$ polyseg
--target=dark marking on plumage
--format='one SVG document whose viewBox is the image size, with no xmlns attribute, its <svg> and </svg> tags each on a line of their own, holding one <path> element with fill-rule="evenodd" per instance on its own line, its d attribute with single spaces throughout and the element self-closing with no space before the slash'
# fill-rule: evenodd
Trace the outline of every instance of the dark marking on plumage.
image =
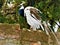
<svg viewBox="0 0 60 45">
<path fill-rule="evenodd" d="M 20 15 L 24 17 L 24 9 L 20 9 L 19 12 Z"/>
<path fill-rule="evenodd" d="M 41 18 L 38 11 L 35 9 L 31 8 L 30 11 L 31 14 L 34 14 L 37 19 L 40 20 Z"/>
</svg>

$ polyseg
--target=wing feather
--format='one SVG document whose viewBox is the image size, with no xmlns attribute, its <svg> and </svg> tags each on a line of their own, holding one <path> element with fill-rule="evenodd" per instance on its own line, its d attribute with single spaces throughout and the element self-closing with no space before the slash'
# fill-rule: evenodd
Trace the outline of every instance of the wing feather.
<svg viewBox="0 0 60 45">
<path fill-rule="evenodd" d="M 39 20 L 42 18 L 40 16 L 38 10 L 34 9 L 35 8 L 30 8 L 30 12 L 32 15 L 33 13 L 35 17 Z"/>
</svg>

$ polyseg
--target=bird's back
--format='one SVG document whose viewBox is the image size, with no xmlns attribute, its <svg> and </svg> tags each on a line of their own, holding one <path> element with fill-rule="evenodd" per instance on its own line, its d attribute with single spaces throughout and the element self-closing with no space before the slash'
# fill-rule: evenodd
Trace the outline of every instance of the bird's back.
<svg viewBox="0 0 60 45">
<path fill-rule="evenodd" d="M 26 7 L 24 12 L 28 10 L 30 11 L 32 17 L 34 15 L 39 21 L 40 19 L 41 18 L 37 9 L 38 8 L 36 8 L 29 6 L 27 7 Z M 33 14 L 33 15 L 32 16 L 32 14 Z"/>
</svg>

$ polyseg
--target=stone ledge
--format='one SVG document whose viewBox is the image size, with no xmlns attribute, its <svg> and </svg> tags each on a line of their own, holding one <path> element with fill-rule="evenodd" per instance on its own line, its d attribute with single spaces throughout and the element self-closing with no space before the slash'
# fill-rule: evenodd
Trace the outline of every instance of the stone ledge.
<svg viewBox="0 0 60 45">
<path fill-rule="evenodd" d="M 9 38 L 13 38 L 17 37 L 15 38 L 19 37 L 23 40 L 34 41 L 40 41 L 47 42 L 48 41 L 48 37 L 44 32 L 40 31 L 41 32 L 37 31 L 29 31 L 26 29 L 24 30 L 20 29 L 20 25 L 18 24 L 4 24 L 0 23 L 0 36 L 3 37 Z"/>
<path fill-rule="evenodd" d="M 47 33 L 40 31 L 42 32 L 34 31 L 26 31 L 28 30 L 24 31 L 22 29 L 21 34 L 22 35 L 21 38 L 22 40 L 31 41 L 37 41 L 48 42 L 48 35 L 45 34 Z"/>
<path fill-rule="evenodd" d="M 35 31 L 31 30 L 31 31 L 28 29 L 20 29 L 20 25 L 18 24 L 7 24 L 3 23 L 5 24 L 0 23 L 0 39 L 17 39 L 22 41 L 24 45 L 24 42 L 28 43 L 26 42 L 30 43 L 29 42 L 41 41 L 43 44 L 44 45 L 44 44 L 48 45 L 48 40 L 49 42 L 48 38 L 49 39 L 48 35 L 46 35 L 46 33 L 40 30 Z M 60 39 L 59 35 L 60 37 L 60 33 L 55 34 L 57 35 L 58 39 Z"/>
<path fill-rule="evenodd" d="M 18 24 L 12 24 L 2 23 L 4 24 L 0 23 L 0 39 L 11 38 L 19 38 L 20 32 L 20 25 Z"/>
</svg>

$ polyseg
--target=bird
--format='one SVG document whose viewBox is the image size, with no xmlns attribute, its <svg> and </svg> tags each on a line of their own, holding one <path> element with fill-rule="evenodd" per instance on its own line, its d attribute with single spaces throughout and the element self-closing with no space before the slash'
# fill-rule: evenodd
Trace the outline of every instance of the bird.
<svg viewBox="0 0 60 45">
<path fill-rule="evenodd" d="M 33 29 L 34 31 L 40 28 L 41 27 L 43 31 L 44 31 L 44 30 L 43 26 L 41 22 L 41 18 L 39 14 L 42 13 L 40 10 L 34 7 L 30 6 L 28 6 L 24 8 L 24 4 L 23 6 L 24 2 L 23 2 L 19 5 L 21 5 L 20 9 L 19 7 L 20 13 L 24 14 L 24 17 L 26 17 L 27 22 L 30 26 L 30 29 Z"/>
</svg>

